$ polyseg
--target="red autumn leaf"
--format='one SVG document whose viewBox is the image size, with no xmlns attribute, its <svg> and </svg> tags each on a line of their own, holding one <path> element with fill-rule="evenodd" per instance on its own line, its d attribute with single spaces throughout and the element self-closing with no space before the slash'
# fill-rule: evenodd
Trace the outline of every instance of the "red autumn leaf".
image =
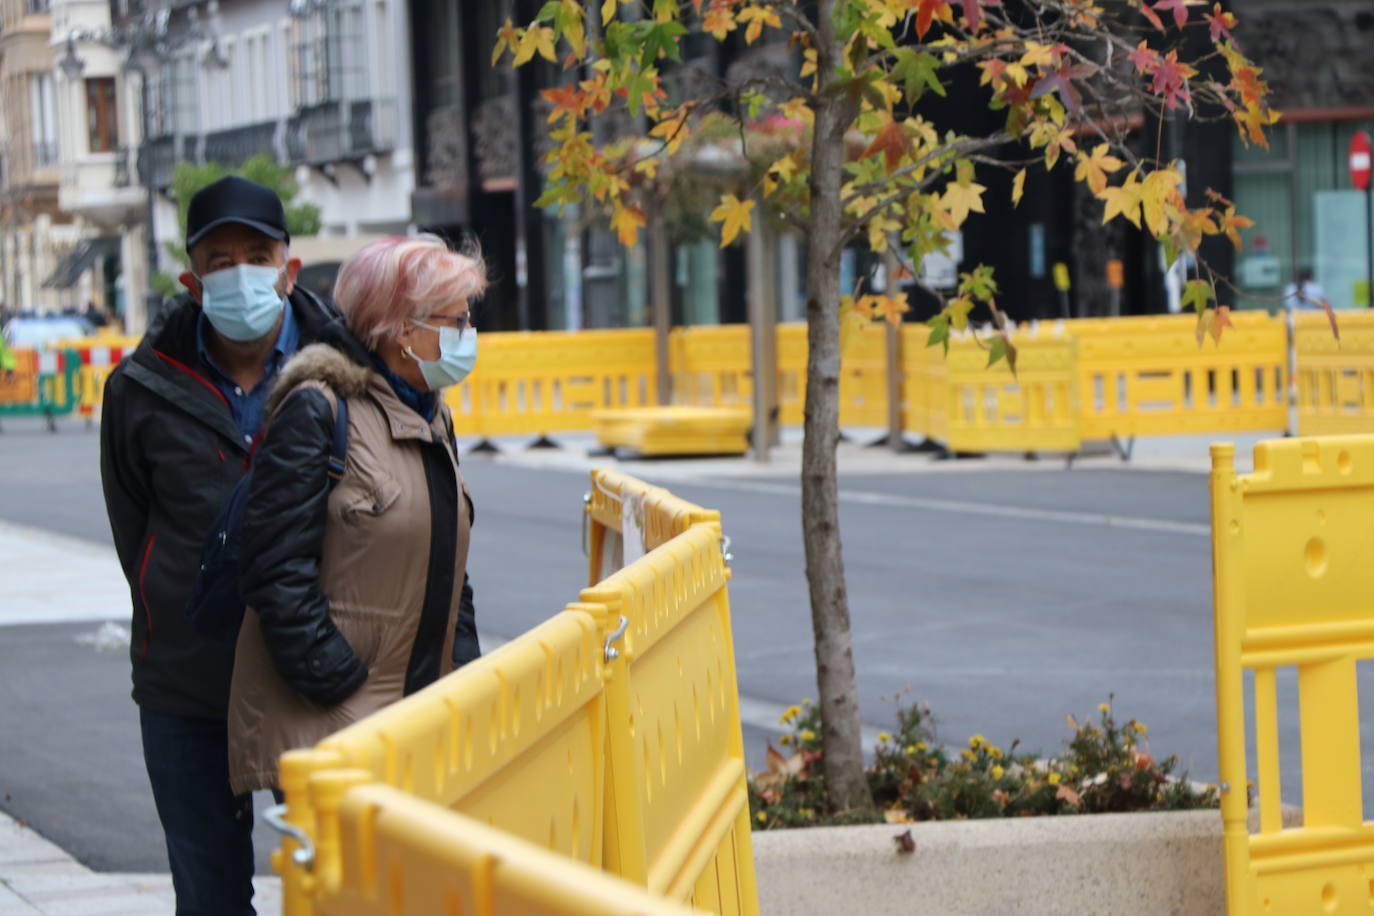
<svg viewBox="0 0 1374 916">
<path fill-rule="evenodd" d="M 1223 39 L 1232 40 L 1231 29 L 1236 26 L 1237 20 L 1233 13 L 1222 11 L 1221 3 L 1214 3 L 1214 13 L 1203 14 L 1209 25 L 1210 40 L 1215 43 Z"/>
<path fill-rule="evenodd" d="M 1149 6 L 1144 0 L 1137 0 L 1140 11 L 1151 23 L 1157 30 L 1164 31 L 1165 27 L 1162 21 L 1159 17 Z"/>
<path fill-rule="evenodd" d="M 1164 57 L 1155 70 L 1151 90 L 1164 98 L 1166 106 L 1169 110 L 1174 110 L 1180 102 L 1188 103 L 1192 100 L 1188 80 L 1198 72 L 1187 64 L 1179 61 L 1176 50 L 1170 52 Z"/>
<path fill-rule="evenodd" d="M 889 121 L 860 157 L 865 159 L 879 152 L 883 153 L 887 172 L 891 174 L 896 168 L 898 163 L 910 151 L 910 139 L 903 128 L 894 121 Z"/>
<path fill-rule="evenodd" d="M 1219 343 L 1225 328 L 1234 326 L 1229 317 L 1230 306 L 1220 306 L 1217 310 L 1211 329 L 1211 334 L 1215 342 Z M 1143 755 L 1136 760 L 1137 769 L 1142 769 L 1154 761 L 1147 755 Z"/>
<path fill-rule="evenodd" d="M 1147 46 L 1146 42 L 1142 40 L 1135 51 L 1129 53 L 1128 58 L 1135 66 L 1138 72 L 1145 74 L 1150 74 L 1157 68 L 1161 58 L 1157 51 Z"/>
<path fill-rule="evenodd" d="M 1337 319 L 1336 315 L 1328 299 L 1323 299 L 1320 303 L 1328 318 L 1334 338 L 1339 342 L 1340 337 Z"/>
<path fill-rule="evenodd" d="M 949 5 L 947 0 L 919 0 L 919 6 L 917 11 L 916 30 L 919 38 L 923 38 L 937 16 L 949 14 Z"/>
<path fill-rule="evenodd" d="M 981 7 L 979 0 L 963 0 L 964 14 L 967 26 L 970 31 L 976 31 L 980 28 L 982 19 Z"/>
<path fill-rule="evenodd" d="M 894 836 L 893 839 L 897 846 L 897 851 L 902 854 L 912 854 L 916 849 L 916 844 L 909 829 L 901 834 Z"/>
<path fill-rule="evenodd" d="M 1162 12 L 1172 11 L 1176 25 L 1181 28 L 1185 25 L 1188 19 L 1187 0 L 1158 0 L 1153 5 L 1154 10 Z"/>
</svg>

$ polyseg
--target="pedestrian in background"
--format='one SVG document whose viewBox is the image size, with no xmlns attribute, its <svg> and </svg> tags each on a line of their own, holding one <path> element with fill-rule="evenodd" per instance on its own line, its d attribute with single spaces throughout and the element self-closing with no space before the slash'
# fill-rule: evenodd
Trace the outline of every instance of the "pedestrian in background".
<svg viewBox="0 0 1374 916">
<path fill-rule="evenodd" d="M 191 268 L 179 278 L 186 288 L 160 328 L 111 374 L 105 389 L 101 428 L 101 471 L 106 506 L 118 555 L 131 591 L 133 699 L 139 706 L 144 758 L 165 838 L 179 916 L 253 913 L 252 798 L 229 790 L 226 718 L 234 649 L 196 635 L 185 616 L 206 532 L 242 472 L 265 411 L 268 394 L 287 359 L 339 316 L 333 306 L 293 284 L 301 262 L 289 257 L 284 205 L 272 189 L 230 176 L 199 191 L 188 204 L 187 245 Z"/>
<path fill-rule="evenodd" d="M 246 609 L 238 641 L 229 708 L 230 778 L 235 792 L 279 787 L 278 759 L 285 750 L 314 744 L 326 736 L 425 686 L 478 654 L 473 608 L 465 571 L 473 510 L 461 477 L 450 412 L 440 396 L 444 388 L 461 382 L 476 362 L 476 340 L 469 309 L 487 285 L 481 260 L 451 251 L 437 237 L 387 238 L 362 249 L 342 265 L 333 293 L 348 324 L 297 355 L 286 367 L 269 403 L 270 423 L 257 453 L 241 531 L 240 586 Z M 336 420 L 346 413 L 347 447 L 342 477 L 332 489 L 327 481 Z"/>
<path fill-rule="evenodd" d="M 1310 268 L 1304 267 L 1299 270 L 1296 282 L 1288 284 L 1284 289 L 1283 298 L 1284 308 L 1292 310 L 1303 310 L 1322 309 L 1327 298 L 1324 288 L 1313 279 L 1313 273 Z"/>
</svg>

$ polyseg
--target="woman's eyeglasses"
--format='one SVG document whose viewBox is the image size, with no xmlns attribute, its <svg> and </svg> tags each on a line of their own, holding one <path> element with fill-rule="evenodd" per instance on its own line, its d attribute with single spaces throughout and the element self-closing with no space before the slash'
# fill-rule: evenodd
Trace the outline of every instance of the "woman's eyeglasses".
<svg viewBox="0 0 1374 916">
<path fill-rule="evenodd" d="M 472 326 L 471 313 L 466 313 L 460 316 L 448 316 L 432 315 L 425 321 L 410 319 L 415 325 L 428 329 L 438 331 L 442 329 L 426 322 L 437 322 L 443 325 L 456 328 L 460 334 Z"/>
</svg>

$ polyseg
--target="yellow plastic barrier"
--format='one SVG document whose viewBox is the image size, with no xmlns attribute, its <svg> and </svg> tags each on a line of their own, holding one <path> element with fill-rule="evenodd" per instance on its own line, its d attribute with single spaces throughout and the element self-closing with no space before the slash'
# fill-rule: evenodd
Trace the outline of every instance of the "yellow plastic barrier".
<svg viewBox="0 0 1374 916">
<path fill-rule="evenodd" d="M 748 407 L 751 403 L 753 389 L 750 328 L 746 325 L 678 327 L 670 333 L 670 366 L 673 378 L 673 401 L 681 405 L 714 407 L 723 406 Z"/>
<path fill-rule="evenodd" d="M 903 410 L 903 425 L 906 432 L 920 434 L 936 442 L 948 443 L 950 419 L 949 369 L 942 346 L 931 347 L 927 345 L 931 329 L 923 325 L 906 324 L 902 326 Z"/>
<path fill-rule="evenodd" d="M 0 371 L 0 404 L 25 405 L 38 402 L 38 354 L 36 350 L 24 348 L 12 350 L 15 361 L 13 378 L 7 378 L 7 373 Z"/>
<path fill-rule="evenodd" d="M 563 612 L 483 658 L 311 748 L 283 755 L 281 778 L 287 801 L 286 818 L 313 846 L 313 869 L 296 860 L 306 845 L 288 838 L 274 856 L 274 867 L 283 873 L 284 908 L 287 915 L 435 911 L 411 908 L 412 885 L 425 900 L 437 893 L 462 896 L 477 854 L 496 864 L 489 837 L 473 836 L 486 854 L 437 842 L 468 823 L 457 815 L 495 827 L 502 842 L 528 843 L 630 880 L 654 894 L 724 914 L 757 913 L 740 722 L 718 515 L 615 472 L 598 472 L 587 517 L 606 530 L 622 523 L 624 498 L 635 497 L 648 553 L 587 590 Z M 573 913 L 550 890 L 531 886 L 539 869 L 516 870 L 507 900 L 530 900 L 522 913 Z M 639 898 L 621 896 L 602 912 L 623 912 Z"/>
<path fill-rule="evenodd" d="M 552 332 L 491 333 L 480 337 L 480 357 L 475 370 L 464 384 L 451 388 L 446 394 L 458 434 L 482 436 L 549 433 L 593 429 L 592 412 L 607 408 L 648 406 L 657 402 L 652 329 L 582 331 L 574 333 Z"/>
<path fill-rule="evenodd" d="M 330 861 L 362 865 L 322 871 L 319 913 L 325 916 L 386 913 L 390 916 L 545 914 L 552 916 L 688 916 L 692 911 L 631 884 L 521 840 L 477 820 L 428 805 L 392 788 L 376 784 L 350 786 L 348 771 L 341 771 L 341 793 L 332 812 L 322 818 L 321 833 L 337 838 L 337 853 L 327 852 Z"/>
<path fill-rule="evenodd" d="M 1065 322 L 1066 332 L 1077 341 L 1083 439 L 1102 439 L 1165 434 L 1282 430 L 1286 424 L 1286 331 L 1282 321 L 1257 312 L 1233 315 L 1235 327 L 1227 330 L 1218 345 L 1208 338 L 1200 348 L 1196 338 L 1196 317 L 1184 315 Z"/>
<path fill-rule="evenodd" d="M 715 913 L 757 914 L 746 777 L 728 600 L 719 525 L 699 524 L 582 593 L 580 607 L 629 624 L 606 686 L 609 748 L 608 795 L 614 800 L 606 824 L 606 868 L 655 892 Z"/>
<path fill-rule="evenodd" d="M 1017 451 L 1046 451 L 1077 452 L 1080 446 L 1080 409 L 1074 340 L 1045 334 L 1019 335 L 1013 341 L 1018 351 L 1015 375 L 1004 360 L 988 367 L 988 351 L 967 336 L 952 342 L 947 361 L 948 370 L 944 386 L 948 395 L 947 434 L 931 437 L 942 440 L 955 452 Z M 937 348 L 935 359 L 945 359 Z"/>
<path fill-rule="evenodd" d="M 1239 476 L 1234 469 L 1234 445 L 1213 445 L 1211 473 L 1218 740 L 1228 911 L 1231 916 L 1313 913 L 1368 913 L 1374 869 L 1374 824 L 1363 821 L 1357 660 L 1374 657 L 1374 566 L 1368 554 L 1369 519 L 1374 512 L 1374 436 L 1265 441 L 1254 448 L 1254 473 Z M 1277 685 L 1279 669 L 1296 669 L 1300 734 L 1302 827 L 1284 829 L 1282 820 Z M 1245 673 L 1253 672 L 1253 709 L 1259 832 L 1247 833 L 1247 797 Z"/>
<path fill-rule="evenodd" d="M 1374 314 L 1366 312 L 1343 312 L 1338 315 L 1340 338 L 1336 339 L 1324 314 L 1302 314 L 1297 317 L 1295 332 L 1297 352 L 1297 401 L 1300 435 L 1320 435 L 1374 432 Z"/>
</svg>

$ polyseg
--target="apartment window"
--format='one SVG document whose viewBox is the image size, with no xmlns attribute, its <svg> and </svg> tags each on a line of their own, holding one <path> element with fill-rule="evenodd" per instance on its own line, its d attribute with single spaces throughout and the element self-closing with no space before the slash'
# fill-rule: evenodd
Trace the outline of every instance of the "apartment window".
<svg viewBox="0 0 1374 916">
<path fill-rule="evenodd" d="M 90 78 L 85 81 L 88 137 L 88 148 L 90 152 L 109 152 L 118 148 L 118 132 L 117 109 L 115 99 L 115 81 L 113 77 Z"/>
<path fill-rule="evenodd" d="M 50 12 L 51 6 L 51 0 L 26 0 L 26 9 L 28 13 L 35 14 L 44 14 Z"/>
<path fill-rule="evenodd" d="M 43 73 L 30 76 L 30 112 L 31 134 L 35 167 L 42 168 L 54 166 L 58 161 L 56 110 L 52 78 L 50 74 Z"/>
<path fill-rule="evenodd" d="M 363 8 L 359 0 L 340 0 L 322 9 L 314 9 L 300 16 L 295 23 L 292 52 L 293 86 L 294 100 L 297 106 L 306 107 L 332 101 L 365 98 L 368 94 L 366 83 L 366 44 L 363 26 Z"/>
</svg>

